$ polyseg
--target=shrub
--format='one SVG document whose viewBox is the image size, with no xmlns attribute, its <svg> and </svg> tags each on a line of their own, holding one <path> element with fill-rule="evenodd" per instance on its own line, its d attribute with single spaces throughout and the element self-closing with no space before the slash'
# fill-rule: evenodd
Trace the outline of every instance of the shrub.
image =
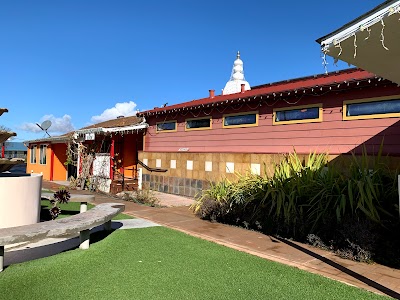
<svg viewBox="0 0 400 300">
<path fill-rule="evenodd" d="M 212 221 L 214 222 L 218 220 L 221 220 L 226 210 L 224 203 L 218 202 L 216 200 L 206 197 L 201 200 L 201 205 L 198 205 L 196 208 L 192 207 L 192 208 L 197 216 L 203 219 Z"/>
<path fill-rule="evenodd" d="M 124 199 L 122 200 L 130 201 L 154 207 L 160 206 L 160 202 L 158 198 L 155 196 L 153 191 L 146 189 L 141 189 L 143 190 L 139 190 L 132 192 L 123 192 L 117 195 Z"/>
<path fill-rule="evenodd" d="M 201 194 L 196 196 L 196 202 L 190 206 L 194 213 L 200 217 L 204 219 L 221 221 L 221 220 L 229 211 L 228 207 L 229 207 L 232 200 L 232 196 L 233 194 L 232 189 L 233 185 L 228 179 L 224 179 L 217 183 L 210 182 L 210 188 L 206 190 Z"/>
<path fill-rule="evenodd" d="M 399 226 L 398 217 L 397 171 L 392 173 L 382 161 L 382 144 L 377 156 L 368 156 L 365 149 L 360 157 L 352 156 L 348 169 L 342 170 L 332 164 L 328 164 L 328 155 L 312 153 L 303 159 L 295 152 L 285 155 L 283 160 L 276 165 L 272 177 L 249 174 L 237 174 L 237 178 L 233 183 L 227 179 L 214 183 L 198 197 L 192 208 L 196 214 L 202 218 L 241 226 L 302 241 L 307 241 L 319 247 L 333 249 L 341 256 L 360 261 L 370 261 L 376 258 L 381 259 L 382 253 L 397 253 L 394 244 L 400 245 L 400 238 L 394 239 L 392 233 Z M 384 250 L 378 247 L 377 240 L 386 245 Z M 384 240 L 378 238 L 382 236 L 390 236 Z"/>
</svg>

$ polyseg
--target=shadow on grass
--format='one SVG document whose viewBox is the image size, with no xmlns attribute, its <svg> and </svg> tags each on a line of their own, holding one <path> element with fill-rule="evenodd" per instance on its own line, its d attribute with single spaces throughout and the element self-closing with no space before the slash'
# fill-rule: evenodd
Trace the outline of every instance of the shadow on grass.
<svg viewBox="0 0 400 300">
<path fill-rule="evenodd" d="M 329 265 L 366 284 L 374 288 L 387 295 L 396 299 L 400 299 L 400 294 L 364 276 L 345 267 L 329 259 L 307 249 L 303 247 L 288 240 L 278 237 L 274 237 L 278 240 L 290 246 L 311 256 Z"/>
<path fill-rule="evenodd" d="M 5 269 L 14 264 L 21 263 L 42 258 L 47 257 L 77 249 L 79 248 L 80 240 L 79 236 L 70 236 L 63 240 L 59 241 L 55 240 L 54 242 L 50 240 L 48 244 L 37 246 L 30 247 L 29 244 L 22 249 L 15 250 L 11 251 L 6 251 L 4 256 L 5 262 Z M 104 229 L 104 224 L 91 229 L 90 240 L 90 246 L 107 238 L 111 234 L 117 229 L 122 227 L 122 223 L 117 221 L 112 221 L 112 230 L 108 231 Z M 90 247 L 89 249 L 81 251 L 90 251 Z"/>
</svg>

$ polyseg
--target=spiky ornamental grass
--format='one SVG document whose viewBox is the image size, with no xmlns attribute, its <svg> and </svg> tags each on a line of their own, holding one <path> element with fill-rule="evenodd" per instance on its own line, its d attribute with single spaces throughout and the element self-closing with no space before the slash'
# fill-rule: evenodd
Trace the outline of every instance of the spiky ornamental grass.
<svg viewBox="0 0 400 300">
<path fill-rule="evenodd" d="M 390 171 L 382 161 L 382 144 L 378 156 L 368 156 L 365 149 L 360 158 L 353 155 L 351 163 L 347 170 L 341 170 L 328 163 L 328 154 L 324 153 L 320 154 L 312 153 L 303 159 L 295 151 L 284 156 L 283 160 L 276 165 L 272 176 L 260 176 L 248 173 L 244 175 L 237 174 L 237 180 L 233 182 L 226 179 L 216 183 L 212 183 L 209 189 L 204 191 L 192 208 L 198 215 L 206 218 L 213 214 L 218 221 L 233 223 L 238 219 L 251 225 L 258 223 L 264 227 L 270 227 L 271 231 L 289 236 L 305 238 L 307 234 L 321 231 L 335 224 L 341 224 L 345 219 L 362 220 L 366 219 L 378 224 L 383 224 L 382 220 L 392 220 L 397 214 L 396 208 L 397 198 L 397 172 Z"/>
</svg>

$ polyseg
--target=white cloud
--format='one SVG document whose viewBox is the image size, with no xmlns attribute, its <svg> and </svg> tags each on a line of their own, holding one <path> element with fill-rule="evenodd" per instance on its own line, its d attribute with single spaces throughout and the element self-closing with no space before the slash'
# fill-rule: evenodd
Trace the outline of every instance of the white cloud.
<svg viewBox="0 0 400 300">
<path fill-rule="evenodd" d="M 136 114 L 136 110 L 135 109 L 137 105 L 135 102 L 131 101 L 127 102 L 119 103 L 116 103 L 114 107 L 105 110 L 99 115 L 93 116 L 91 119 L 92 122 L 97 123 L 113 119 L 115 119 L 119 116 L 132 116 Z"/>
<path fill-rule="evenodd" d="M 71 116 L 67 115 L 58 118 L 51 114 L 49 115 L 45 115 L 41 118 L 39 122 L 36 122 L 40 125 L 41 125 L 43 121 L 47 120 L 51 121 L 51 125 L 47 131 L 49 132 L 62 133 L 66 133 L 74 130 L 74 127 L 71 121 Z M 23 123 L 20 127 L 19 129 L 30 132 L 34 132 L 37 133 L 43 131 L 35 124 L 37 123 Z"/>
</svg>

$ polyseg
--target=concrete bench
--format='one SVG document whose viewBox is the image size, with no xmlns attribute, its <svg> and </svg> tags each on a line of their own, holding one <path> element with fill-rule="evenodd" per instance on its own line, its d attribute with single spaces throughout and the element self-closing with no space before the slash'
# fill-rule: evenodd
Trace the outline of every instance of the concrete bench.
<svg viewBox="0 0 400 300">
<path fill-rule="evenodd" d="M 80 235 L 80 249 L 89 249 L 90 233 L 90 229 L 97 226 L 104 224 L 106 230 L 111 230 L 111 219 L 120 213 L 125 210 L 125 205 L 117 203 L 102 203 L 87 211 L 73 216 L 55 220 L 33 224 L 15 227 L 5 228 L 0 228 L 0 273 L 3 269 L 4 265 L 4 246 L 11 244 L 23 242 L 35 242 L 42 239 L 49 238 L 67 236 L 78 234 Z"/>
</svg>

